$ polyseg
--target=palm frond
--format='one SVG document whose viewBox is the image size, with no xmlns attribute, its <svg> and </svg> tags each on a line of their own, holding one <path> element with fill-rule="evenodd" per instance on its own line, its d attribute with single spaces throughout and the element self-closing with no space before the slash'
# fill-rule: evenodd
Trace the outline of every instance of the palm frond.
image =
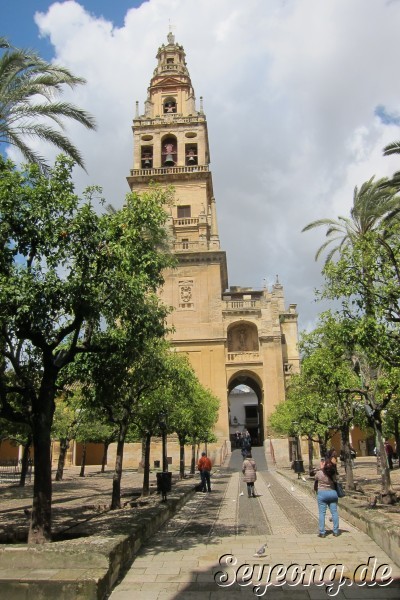
<svg viewBox="0 0 400 600">
<path fill-rule="evenodd" d="M 55 145 L 72 158 L 80 166 L 84 168 L 83 158 L 78 150 L 67 137 L 55 129 L 42 124 L 43 119 L 50 119 L 62 130 L 65 119 L 71 119 L 92 130 L 96 127 L 94 118 L 84 110 L 67 102 L 54 102 L 55 96 L 61 93 L 65 84 L 71 88 L 84 83 L 85 79 L 75 76 L 67 69 L 58 65 L 51 64 L 41 59 L 35 51 L 12 48 L 5 39 L 0 37 L 0 46 L 6 49 L 0 58 L 0 142 L 10 144 L 19 148 L 28 161 L 37 163 L 46 171 L 47 166 L 42 157 L 33 152 L 22 138 L 26 136 L 37 137 Z M 44 102 L 35 102 L 39 96 Z"/>
<path fill-rule="evenodd" d="M 396 141 L 384 147 L 383 152 L 384 156 L 387 156 L 400 153 L 400 141 Z"/>
</svg>

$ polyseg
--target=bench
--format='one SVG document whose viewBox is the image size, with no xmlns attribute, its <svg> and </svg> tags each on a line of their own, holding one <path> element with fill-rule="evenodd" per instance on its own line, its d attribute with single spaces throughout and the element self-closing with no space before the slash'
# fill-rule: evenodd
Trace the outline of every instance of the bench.
<svg viewBox="0 0 400 600">
<path fill-rule="evenodd" d="M 22 464 L 22 460 L 14 459 L 10 459 L 6 460 L 0 460 L 0 483 L 19 481 L 21 474 Z M 26 476 L 26 481 L 31 482 L 33 461 L 30 458 L 28 461 L 28 466 Z"/>
</svg>

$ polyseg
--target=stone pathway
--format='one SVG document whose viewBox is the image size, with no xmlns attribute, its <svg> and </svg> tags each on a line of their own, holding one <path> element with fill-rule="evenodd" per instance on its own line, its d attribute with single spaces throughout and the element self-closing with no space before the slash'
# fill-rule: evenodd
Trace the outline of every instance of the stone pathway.
<svg viewBox="0 0 400 600">
<path fill-rule="evenodd" d="M 137 594 L 141 600 L 183 600 L 198 599 L 207 600 L 266 597 L 271 596 L 275 600 L 317 600 L 327 598 L 381 600 L 400 599 L 400 569 L 393 564 L 390 559 L 369 537 L 341 519 L 340 526 L 342 534 L 338 539 L 329 534 L 325 539 L 318 538 L 318 511 L 315 499 L 272 470 L 268 470 L 262 448 L 255 448 L 253 454 L 259 468 L 256 489 L 258 497 L 249 499 L 240 472 L 242 461 L 239 451 L 233 451 L 228 468 L 215 472 L 212 478 L 212 493 L 197 493 L 179 513 L 142 548 L 124 578 L 111 594 L 110 600 L 130 600 Z M 358 579 L 366 572 L 370 586 L 356 585 L 353 580 L 355 571 Z M 395 582 L 388 586 L 372 585 L 374 578 L 372 572 L 374 565 L 380 585 L 393 578 Z M 265 544 L 265 557 L 254 556 L 255 551 Z M 327 516 L 327 530 L 332 528 Z"/>
</svg>

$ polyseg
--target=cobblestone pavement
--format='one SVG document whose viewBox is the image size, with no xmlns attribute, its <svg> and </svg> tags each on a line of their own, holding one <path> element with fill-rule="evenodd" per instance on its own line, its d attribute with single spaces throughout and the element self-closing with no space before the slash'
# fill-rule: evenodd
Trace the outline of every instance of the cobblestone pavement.
<svg viewBox="0 0 400 600">
<path fill-rule="evenodd" d="M 239 451 L 233 451 L 228 467 L 219 469 L 212 476 L 212 493 L 199 493 L 155 536 L 141 550 L 124 578 L 111 594 L 110 600 L 130 600 L 137 594 L 143 600 L 178 600 L 201 599 L 216 600 L 229 595 L 229 599 L 271 596 L 275 600 L 315 600 L 329 598 L 379 600 L 400 599 L 400 570 L 380 548 L 366 535 L 344 521 L 340 521 L 341 535 L 338 539 L 329 534 L 325 539 L 318 538 L 318 511 L 315 499 L 274 470 L 268 470 L 262 448 L 255 448 L 253 454 L 258 466 L 256 488 L 257 498 L 248 498 L 240 471 L 242 461 Z M 361 574 L 362 565 L 366 565 L 368 586 L 352 583 L 353 575 L 357 569 L 356 580 Z M 381 567 L 377 574 L 378 584 L 372 585 L 371 575 L 373 565 Z M 254 556 L 256 550 L 265 544 L 265 556 Z M 390 585 L 383 586 L 391 577 L 395 581 Z M 386 581 L 382 565 L 387 565 Z M 332 528 L 327 516 L 327 531 Z"/>
</svg>

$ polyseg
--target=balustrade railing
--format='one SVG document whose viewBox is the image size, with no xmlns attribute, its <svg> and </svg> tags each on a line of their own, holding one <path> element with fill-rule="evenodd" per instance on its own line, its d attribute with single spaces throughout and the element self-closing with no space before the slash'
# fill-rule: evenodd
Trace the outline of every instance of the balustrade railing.
<svg viewBox="0 0 400 600">
<path fill-rule="evenodd" d="M 206 121 L 204 114 L 200 113 L 196 115 L 192 116 L 184 116 L 180 113 L 165 113 L 163 116 L 147 117 L 144 115 L 140 117 L 136 117 L 134 120 L 134 126 L 136 123 L 140 123 L 140 126 L 150 126 L 159 125 L 164 123 L 166 117 L 170 119 L 175 124 L 197 124 L 199 121 L 204 122 Z"/>
<path fill-rule="evenodd" d="M 251 309 L 259 308 L 261 305 L 259 300 L 228 300 L 230 301 L 225 301 L 225 306 L 227 310 L 233 310 L 244 309 L 253 308 Z"/>
<path fill-rule="evenodd" d="M 185 226 L 196 225 L 199 223 L 199 219 L 197 218 L 176 218 L 178 219 L 174 219 L 174 226 Z"/>
<path fill-rule="evenodd" d="M 208 165 L 198 165 L 196 166 L 186 166 L 164 167 L 157 168 L 139 169 L 131 169 L 130 172 L 131 176 L 154 176 L 163 175 L 180 174 L 200 172 L 208 172 L 209 170 Z"/>
</svg>

